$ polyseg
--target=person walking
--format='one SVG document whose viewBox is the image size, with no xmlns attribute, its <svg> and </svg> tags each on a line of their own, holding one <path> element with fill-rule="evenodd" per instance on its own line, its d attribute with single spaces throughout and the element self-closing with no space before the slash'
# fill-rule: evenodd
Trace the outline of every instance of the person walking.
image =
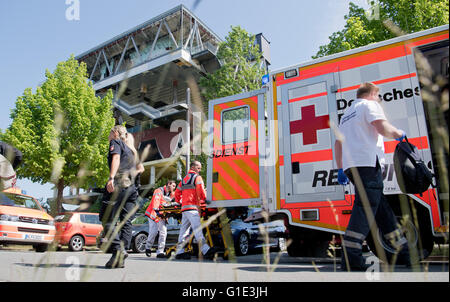
<svg viewBox="0 0 450 302">
<path fill-rule="evenodd" d="M 0 154 L 4 156 L 7 160 L 8 159 L 12 166 L 14 170 L 19 166 L 22 161 L 23 156 L 21 151 L 7 143 L 2 141 L 0 141 Z"/>
<path fill-rule="evenodd" d="M 345 186 L 351 181 L 355 186 L 356 192 L 350 220 L 343 238 L 343 249 L 341 267 L 342 271 L 364 271 L 370 266 L 365 261 L 362 255 L 362 245 L 369 232 L 375 223 L 384 235 L 399 252 L 403 259 L 409 260 L 409 254 L 407 250 L 407 241 L 403 234 L 398 228 L 398 224 L 395 216 L 383 193 L 382 165 L 380 163 L 384 161 L 384 146 L 382 137 L 394 139 L 401 141 L 407 136 L 403 130 L 398 129 L 389 123 L 379 102 L 379 88 L 372 83 L 362 83 L 357 92 L 356 99 L 344 113 L 340 121 L 339 129 L 341 136 L 335 141 L 335 158 L 338 170 L 338 183 Z"/>
<path fill-rule="evenodd" d="M 148 218 L 149 224 L 149 230 L 147 239 L 145 249 L 146 256 L 151 257 L 151 248 L 159 231 L 158 246 L 156 253 L 156 258 L 167 258 L 164 252 L 167 235 L 167 221 L 165 217 L 162 217 L 159 212 L 162 206 L 169 206 L 174 197 L 174 193 L 176 186 L 176 182 L 173 180 L 169 180 L 165 186 L 156 189 L 153 193 L 152 199 L 149 205 L 146 210 L 145 214 Z"/>
<path fill-rule="evenodd" d="M 133 135 L 129 133 L 127 133 L 125 140 L 126 145 L 130 148 L 134 155 L 136 164 L 135 170 L 133 171 L 132 178 L 134 178 L 134 183 L 138 192 L 139 193 L 141 185 L 140 179 L 141 175 L 145 170 L 145 169 L 140 159 L 137 151 L 135 147 L 135 140 Z"/>
<path fill-rule="evenodd" d="M 126 128 L 120 125 L 116 125 L 110 132 L 109 139 L 108 165 L 110 170 L 109 179 L 106 185 L 106 190 L 99 216 L 104 227 L 105 238 L 111 242 L 111 248 L 112 256 L 105 265 L 106 268 L 123 268 L 125 258 L 129 255 L 125 252 L 131 243 L 132 229 L 131 221 L 133 217 L 133 212 L 137 211 L 136 202 L 138 195 L 137 190 L 134 184 L 134 176 L 136 176 L 137 156 L 126 144 L 128 134 Z"/>
<path fill-rule="evenodd" d="M 16 173 L 15 171 L 22 161 L 22 152 L 16 148 L 0 140 L 0 191 L 10 188 L 15 186 L 17 179 Z"/>
<path fill-rule="evenodd" d="M 177 249 L 175 259 L 190 259 L 190 253 L 183 251 L 186 244 L 186 240 L 189 235 L 190 228 L 192 227 L 195 237 L 199 245 L 201 252 L 205 258 L 212 259 L 217 249 L 208 245 L 202 233 L 200 217 L 201 206 L 203 202 L 209 203 L 206 199 L 206 193 L 203 180 L 199 173 L 203 167 L 199 161 L 193 161 L 187 174 L 178 185 L 175 191 L 175 198 L 176 202 L 181 203 L 182 221 L 177 245 Z"/>
</svg>

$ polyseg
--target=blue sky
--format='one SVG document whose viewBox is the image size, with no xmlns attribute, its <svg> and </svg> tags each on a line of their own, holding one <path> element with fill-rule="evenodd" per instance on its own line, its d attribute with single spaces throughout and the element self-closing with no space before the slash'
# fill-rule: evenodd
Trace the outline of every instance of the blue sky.
<svg viewBox="0 0 450 302">
<path fill-rule="evenodd" d="M 77 55 L 111 38 L 180 4 L 185 5 L 213 31 L 224 40 L 231 26 L 238 25 L 253 34 L 262 32 L 271 44 L 271 71 L 309 60 L 317 51 L 320 45 L 326 44 L 330 35 L 344 27 L 344 15 L 348 13 L 349 0 L 231 0 L 188 0 L 184 1 L 166 0 L 80 0 L 80 20 L 66 20 L 66 11 L 69 7 L 64 0 L 41 0 L 37 1 L 21 0 L 7 1 L 1 0 L 0 8 L 0 129 L 6 129 L 10 124 L 10 112 L 15 106 L 16 99 L 28 86 L 34 89 L 44 80 L 45 69 L 53 71 L 57 63 L 65 60 L 72 54 Z M 47 198 L 52 196 L 51 185 L 34 184 L 28 180 L 20 179 L 18 185 L 36 198 Z M 354 0 L 350 2 L 368 8 L 367 0 Z"/>
</svg>

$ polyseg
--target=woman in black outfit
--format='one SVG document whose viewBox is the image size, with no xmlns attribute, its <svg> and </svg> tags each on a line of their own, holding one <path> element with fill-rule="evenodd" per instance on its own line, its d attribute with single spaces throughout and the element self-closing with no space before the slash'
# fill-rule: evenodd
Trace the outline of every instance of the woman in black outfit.
<svg viewBox="0 0 450 302">
<path fill-rule="evenodd" d="M 100 215 L 104 228 L 104 233 L 107 240 L 111 247 L 112 256 L 106 264 L 105 268 L 124 268 L 124 261 L 127 256 L 126 250 L 130 244 L 132 232 L 132 226 L 131 221 L 137 209 L 136 202 L 138 195 L 134 180 L 137 173 L 138 164 L 136 150 L 127 146 L 127 138 L 128 134 L 124 126 L 117 125 L 111 131 L 109 137 L 110 142 L 108 156 L 108 163 L 110 171 L 109 179 L 106 185 L 106 191 L 104 196 Z"/>
</svg>

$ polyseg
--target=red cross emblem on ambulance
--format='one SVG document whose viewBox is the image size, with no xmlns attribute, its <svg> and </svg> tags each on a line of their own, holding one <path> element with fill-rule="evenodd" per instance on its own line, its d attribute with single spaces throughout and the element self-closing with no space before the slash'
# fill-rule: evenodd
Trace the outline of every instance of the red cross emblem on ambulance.
<svg viewBox="0 0 450 302">
<path fill-rule="evenodd" d="M 315 105 L 309 105 L 301 108 L 302 120 L 290 121 L 290 130 L 291 134 L 303 133 L 303 145 L 316 144 L 317 142 L 317 131 L 322 129 L 326 129 L 330 128 L 329 123 L 329 115 L 316 116 L 315 109 Z"/>
</svg>

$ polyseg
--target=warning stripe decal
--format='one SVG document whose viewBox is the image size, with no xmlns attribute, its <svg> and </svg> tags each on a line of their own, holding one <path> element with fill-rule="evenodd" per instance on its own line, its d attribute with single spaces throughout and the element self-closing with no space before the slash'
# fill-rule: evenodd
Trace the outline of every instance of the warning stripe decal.
<svg viewBox="0 0 450 302">
<path fill-rule="evenodd" d="M 300 97 L 292 99 L 289 100 L 289 103 L 293 103 L 299 101 L 308 99 L 313 98 L 321 97 L 322 96 L 326 96 L 327 94 L 326 90 L 325 92 L 318 93 L 310 95 Z"/>
<path fill-rule="evenodd" d="M 447 39 L 449 39 L 449 33 L 447 32 L 443 34 L 438 33 L 438 35 L 436 35 L 436 34 L 424 39 L 420 40 L 416 40 L 413 42 L 406 44 L 406 48 L 407 54 L 412 54 L 412 48 L 423 45 L 431 43 L 436 42 Z"/>
<path fill-rule="evenodd" d="M 409 78 L 416 77 L 416 73 L 410 73 L 412 74 L 408 74 L 400 76 L 384 79 L 376 81 L 373 81 L 374 84 L 377 85 L 395 81 L 397 81 Z M 356 86 L 352 86 L 343 88 L 337 90 L 337 92 L 342 92 L 354 90 L 358 89 L 361 86 L 359 85 L 354 85 Z"/>
<path fill-rule="evenodd" d="M 216 161 L 214 168 L 214 172 L 219 172 L 219 182 L 213 184 L 213 198 L 214 200 L 226 199 L 254 198 L 259 196 L 259 175 L 258 173 L 259 167 L 256 166 L 258 170 L 256 171 L 250 166 L 250 162 L 254 162 L 251 160 L 245 160 L 228 161 Z M 218 193 L 215 189 L 219 189 L 222 196 L 215 195 Z"/>
<path fill-rule="evenodd" d="M 249 194 L 240 188 L 239 184 L 235 181 L 239 179 L 238 178 L 234 178 L 229 176 L 219 164 L 216 164 L 214 168 L 214 172 L 218 172 L 219 174 L 219 184 L 223 186 L 224 190 L 228 192 L 229 193 L 231 197 L 230 199 L 244 198 L 248 198 Z M 213 189 L 213 200 L 217 200 L 217 197 L 215 196 L 215 192 Z M 220 180 L 224 180 L 225 181 L 220 181 Z"/>
<path fill-rule="evenodd" d="M 252 188 L 253 192 L 257 192 L 259 190 L 259 186 L 258 179 L 259 179 L 258 174 L 259 171 L 255 171 L 247 165 L 247 162 L 243 160 L 237 160 L 233 161 L 229 161 L 228 164 L 240 177 L 240 179 L 245 180 L 250 187 Z"/>
<path fill-rule="evenodd" d="M 403 75 L 385 79 L 375 81 L 372 82 L 377 85 L 395 81 L 397 81 L 409 78 L 415 77 L 418 75 L 415 73 L 411 73 L 409 74 Z M 321 97 L 322 96 L 326 96 L 328 92 L 324 92 L 316 94 L 301 97 L 288 100 L 290 104 L 291 103 L 311 98 Z M 341 88 L 336 91 L 339 93 L 358 89 L 361 85 L 353 85 L 355 86 L 344 87 L 346 88 Z M 278 102 L 277 105 L 282 105 L 282 102 Z"/>
<path fill-rule="evenodd" d="M 409 138 L 408 139 L 409 142 L 414 145 L 420 150 L 429 148 L 428 141 L 427 137 L 425 136 L 421 136 L 423 137 Z M 394 153 L 396 147 L 399 142 L 397 141 L 387 141 L 389 142 L 384 142 L 385 150 L 385 154 Z"/>
<path fill-rule="evenodd" d="M 256 197 L 259 195 L 257 194 L 255 197 L 255 193 L 259 193 L 254 190 L 249 184 L 242 179 L 240 174 L 235 170 L 227 163 L 223 162 L 217 162 L 215 168 L 219 173 L 219 177 L 222 178 L 231 185 L 233 191 L 228 191 L 236 198 L 249 198 Z M 224 184 L 224 181 L 219 183 Z"/>
<path fill-rule="evenodd" d="M 213 200 L 227 200 L 232 199 L 232 196 L 228 194 L 228 192 L 224 189 L 220 183 L 213 183 L 213 191 L 214 195 L 213 196 Z"/>
<path fill-rule="evenodd" d="M 313 95 L 308 95 L 296 98 L 291 99 L 287 102 L 292 103 L 308 99 L 321 97 L 322 96 L 326 96 L 327 94 L 327 92 L 320 92 L 322 93 L 311 94 Z M 277 105 L 281 105 L 282 103 L 283 102 L 278 102 Z"/>
<path fill-rule="evenodd" d="M 412 54 L 412 48 L 418 46 L 449 39 L 449 34 L 447 30 L 446 32 L 439 32 L 424 37 L 420 37 L 410 40 L 387 45 L 338 58 L 302 67 L 299 68 L 299 76 L 287 79 L 283 79 L 285 74 L 281 73 L 276 76 L 276 85 L 278 86 L 305 79 L 329 73 L 347 70 L 368 65 L 401 57 Z"/>
<path fill-rule="evenodd" d="M 323 161 L 333 160 L 333 153 L 332 149 L 327 149 L 323 150 L 313 151 L 297 153 L 291 155 L 291 162 L 308 163 L 314 162 Z M 283 154 L 280 158 L 279 163 L 280 161 L 280 166 L 284 166 L 284 157 Z"/>
<path fill-rule="evenodd" d="M 332 149 L 325 149 L 327 150 L 322 150 L 306 152 L 292 154 L 291 157 L 292 162 L 308 163 L 313 162 L 324 161 L 329 160 L 333 160 L 333 153 Z M 424 137 L 408 138 L 409 142 L 414 145 L 420 150 L 429 148 L 428 140 L 426 136 L 422 136 Z M 399 141 L 389 141 L 385 142 L 384 141 L 385 151 L 386 154 L 393 153 L 398 142 Z M 280 166 L 284 166 L 284 157 L 282 154 L 279 158 L 279 162 Z"/>
</svg>

